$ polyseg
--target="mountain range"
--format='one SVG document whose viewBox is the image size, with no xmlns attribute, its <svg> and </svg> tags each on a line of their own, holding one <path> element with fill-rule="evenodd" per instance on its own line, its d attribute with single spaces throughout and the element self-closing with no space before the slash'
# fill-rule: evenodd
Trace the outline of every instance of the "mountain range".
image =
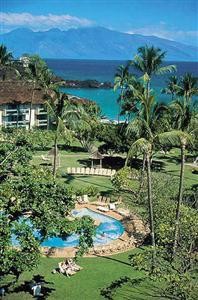
<svg viewBox="0 0 198 300">
<path fill-rule="evenodd" d="M 88 28 L 69 29 L 71 30 L 64 31 L 54 28 L 47 31 L 32 32 L 32 30 L 25 28 L 19 28 L 7 33 L 1 34 L 0 37 L 0 42 L 6 45 L 9 50 L 13 52 L 14 56 L 18 57 L 25 53 L 34 54 L 38 54 L 44 58 L 52 58 L 85 59 L 106 59 L 119 60 L 132 59 L 137 52 L 137 48 L 146 44 L 158 47 L 167 52 L 166 60 L 173 61 L 198 61 L 198 47 L 188 45 L 154 36 L 145 36 L 138 34 L 129 34 L 107 29 L 103 27 L 86 27 Z"/>
</svg>

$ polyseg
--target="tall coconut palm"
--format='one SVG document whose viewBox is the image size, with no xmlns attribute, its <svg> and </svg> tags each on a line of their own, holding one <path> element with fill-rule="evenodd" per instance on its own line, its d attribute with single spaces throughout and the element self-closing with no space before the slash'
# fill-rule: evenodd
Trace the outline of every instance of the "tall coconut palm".
<svg viewBox="0 0 198 300">
<path fill-rule="evenodd" d="M 187 103 L 188 102 L 191 100 L 191 99 L 193 95 L 197 95 L 198 93 L 198 78 L 193 76 L 191 73 L 187 73 L 182 77 L 181 78 L 179 82 L 179 89 L 178 93 L 179 95 L 184 97 Z"/>
<path fill-rule="evenodd" d="M 31 129 L 32 109 L 33 104 L 34 100 L 35 90 L 37 85 L 44 88 L 46 92 L 51 82 L 52 75 L 48 68 L 46 64 L 39 56 L 35 55 L 30 57 L 30 61 L 29 66 L 26 71 L 26 76 L 25 74 L 26 79 L 32 83 L 32 94 L 30 103 L 29 122 L 29 129 Z"/>
<path fill-rule="evenodd" d="M 181 163 L 180 174 L 179 189 L 177 205 L 176 209 L 175 224 L 175 228 L 173 242 L 173 247 L 172 252 L 174 257 L 175 254 L 177 249 L 179 237 L 179 231 L 180 213 L 181 203 L 182 205 L 183 193 L 184 174 L 185 162 L 185 154 L 186 146 L 192 143 L 192 136 L 185 132 L 181 131 L 174 131 L 173 129 L 173 131 L 160 134 L 157 138 L 161 144 L 167 144 L 174 146 L 179 146 L 181 150 Z"/>
<path fill-rule="evenodd" d="M 47 97 L 46 106 L 47 104 L 48 111 L 52 118 L 53 123 L 55 127 L 54 146 L 54 151 L 53 170 L 53 174 L 54 178 L 56 177 L 57 165 L 58 145 L 58 141 L 59 135 L 67 135 L 67 138 L 71 138 L 71 132 L 70 128 L 80 116 L 80 110 L 75 104 L 70 102 L 67 95 L 59 92 L 60 91 L 55 90 L 49 94 Z"/>
<path fill-rule="evenodd" d="M 11 52 L 8 52 L 7 47 L 2 44 L 0 46 L 0 65 L 4 66 L 10 64 L 10 63 L 13 58 L 13 57 Z"/>
<path fill-rule="evenodd" d="M 121 107 L 123 100 L 125 90 L 128 84 L 129 78 L 129 65 L 123 66 L 125 65 L 120 65 L 117 69 L 117 71 L 114 78 L 114 91 L 118 89 L 120 89 L 120 95 L 118 99 L 119 108 L 118 115 L 118 124 L 119 122 L 120 115 L 121 109 Z"/>
<path fill-rule="evenodd" d="M 198 122 L 197 103 L 187 102 L 184 97 L 183 98 L 175 100 L 174 102 L 170 104 L 170 112 L 172 127 L 175 129 L 190 132 L 192 128 L 193 124 Z"/>
<path fill-rule="evenodd" d="M 190 132 L 191 131 L 192 123 L 194 123 L 195 119 L 197 119 L 197 103 L 192 101 L 192 96 L 193 96 L 198 94 L 198 80 L 197 78 L 192 76 L 192 74 L 186 73 L 180 80 L 177 86 L 177 92 L 178 96 L 182 96 L 180 98 L 171 103 L 170 107 L 172 114 L 172 120 L 173 128 L 179 130 Z"/>
<path fill-rule="evenodd" d="M 167 87 L 161 90 L 161 93 L 164 94 L 171 95 L 171 100 L 173 101 L 179 90 L 178 83 L 179 85 L 179 81 L 177 77 L 178 76 L 172 75 L 174 76 L 170 76 L 167 82 Z"/>
<path fill-rule="evenodd" d="M 133 66 L 139 71 L 143 74 L 143 78 L 145 83 L 146 83 L 146 88 L 147 98 L 149 97 L 150 91 L 150 84 L 151 80 L 154 75 L 159 75 L 167 73 L 170 73 L 176 70 L 176 69 L 175 65 L 162 66 L 165 56 L 166 52 L 162 52 L 161 48 L 156 48 L 153 46 L 150 47 L 146 45 L 146 46 L 138 48 L 138 54 L 135 56 L 133 61 L 131 61 L 131 65 Z"/>
<path fill-rule="evenodd" d="M 128 127 L 127 132 L 133 132 L 133 134 L 137 140 L 133 143 L 129 152 L 128 157 L 126 163 L 128 162 L 128 158 L 133 154 L 138 152 L 143 155 L 143 169 L 146 161 L 147 179 L 148 199 L 149 215 L 151 234 L 151 238 L 153 250 L 153 263 L 152 265 L 154 269 L 155 257 L 155 235 L 153 213 L 152 187 L 151 174 L 151 161 L 153 153 L 155 136 L 166 128 L 165 123 L 162 122 L 164 115 L 167 111 L 167 106 L 163 104 L 156 103 L 154 96 L 151 94 L 147 94 L 147 88 L 136 89 L 133 85 L 132 87 L 134 96 L 137 102 L 137 110 L 136 117 L 129 123 Z M 140 190 L 143 182 L 143 176 L 140 181 Z M 144 173 L 142 170 L 142 174 Z"/>
<path fill-rule="evenodd" d="M 152 147 L 153 147 L 152 143 L 148 140 L 144 138 L 139 138 L 138 140 L 133 143 L 129 151 L 127 160 L 131 157 L 138 154 L 144 154 L 142 155 L 146 158 L 147 180 L 147 188 L 149 215 L 150 232 L 152 248 L 153 249 L 152 254 L 152 270 L 154 270 L 155 264 L 155 245 L 156 247 L 155 238 L 154 218 L 153 211 L 152 188 L 151 175 L 151 167 Z"/>
</svg>

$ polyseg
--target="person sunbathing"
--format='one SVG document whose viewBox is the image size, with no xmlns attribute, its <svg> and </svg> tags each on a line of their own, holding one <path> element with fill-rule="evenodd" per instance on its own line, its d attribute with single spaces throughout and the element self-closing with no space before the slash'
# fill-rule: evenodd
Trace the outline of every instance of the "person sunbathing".
<svg viewBox="0 0 198 300">
<path fill-rule="evenodd" d="M 83 268 L 81 267 L 74 262 L 73 259 L 67 259 L 67 261 L 66 259 L 67 263 L 71 270 L 75 271 L 79 271 Z"/>
<path fill-rule="evenodd" d="M 72 269 L 67 263 L 66 261 L 64 262 L 65 261 L 61 262 L 58 264 L 60 273 L 65 274 L 69 277 L 70 276 L 75 274 L 76 272 L 73 270 Z"/>
</svg>

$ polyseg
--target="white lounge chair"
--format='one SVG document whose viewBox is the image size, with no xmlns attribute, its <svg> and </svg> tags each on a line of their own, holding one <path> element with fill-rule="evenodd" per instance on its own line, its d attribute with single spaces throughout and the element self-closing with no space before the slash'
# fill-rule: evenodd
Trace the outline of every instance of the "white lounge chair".
<svg viewBox="0 0 198 300">
<path fill-rule="evenodd" d="M 95 175 L 99 175 L 99 169 L 97 169 L 99 168 L 95 169 Z"/>
<path fill-rule="evenodd" d="M 112 176 L 114 176 L 116 174 L 116 170 L 112 170 L 111 175 Z"/>
<path fill-rule="evenodd" d="M 46 161 L 50 161 L 50 158 L 46 157 L 43 155 L 41 155 L 42 160 Z"/>
<path fill-rule="evenodd" d="M 116 205 L 114 203 L 110 203 L 109 205 L 109 209 L 112 210 L 116 210 Z"/>
<path fill-rule="evenodd" d="M 76 173 L 76 168 L 74 167 L 71 168 L 71 173 L 74 174 Z"/>
<path fill-rule="evenodd" d="M 130 211 L 125 209 L 117 209 L 116 211 L 121 215 L 125 217 L 128 217 L 130 215 Z"/>
<path fill-rule="evenodd" d="M 94 175 L 94 168 L 91 168 L 90 171 L 90 175 Z"/>
<path fill-rule="evenodd" d="M 85 169 L 86 168 L 82 167 L 80 173 L 80 174 L 85 175 Z"/>
<path fill-rule="evenodd" d="M 101 206 L 98 206 L 97 209 L 98 210 L 102 212 L 109 212 L 109 209 L 105 207 Z"/>
<path fill-rule="evenodd" d="M 98 169 L 98 175 L 102 176 L 103 174 L 103 169 L 99 168 L 101 169 Z"/>
<path fill-rule="evenodd" d="M 85 170 L 85 174 L 88 175 L 90 175 L 90 168 L 86 168 Z"/>
<path fill-rule="evenodd" d="M 81 170 L 80 171 L 80 167 L 77 167 L 76 173 L 79 174 L 80 174 Z"/>
<path fill-rule="evenodd" d="M 83 199 L 83 203 L 88 203 L 89 201 L 88 199 L 88 195 L 83 195 L 82 197 Z"/>
<path fill-rule="evenodd" d="M 67 173 L 70 174 L 71 174 L 71 167 L 68 167 L 67 169 Z"/>
<path fill-rule="evenodd" d="M 83 199 L 82 196 L 77 196 L 77 201 L 80 205 L 81 204 L 83 203 Z"/>
</svg>

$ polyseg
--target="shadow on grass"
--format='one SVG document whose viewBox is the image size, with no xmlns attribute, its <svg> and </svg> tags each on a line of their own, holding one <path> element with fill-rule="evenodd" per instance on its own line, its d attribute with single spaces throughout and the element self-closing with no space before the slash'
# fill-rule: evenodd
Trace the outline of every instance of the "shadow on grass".
<svg viewBox="0 0 198 300">
<path fill-rule="evenodd" d="M 80 152 L 87 152 L 83 147 L 77 146 L 72 146 L 61 144 L 58 145 L 59 150 L 65 150 L 69 152 L 77 152 L 75 153 Z"/>
<path fill-rule="evenodd" d="M 114 299 L 114 295 L 116 295 L 116 299 L 124 299 L 129 300 L 134 299 L 134 300 L 157 299 L 171 299 L 171 297 L 163 296 L 162 294 L 162 290 L 158 283 L 154 282 L 150 280 L 146 277 L 135 278 L 131 278 L 123 277 L 124 278 L 120 278 L 117 280 L 112 282 L 108 287 L 104 288 L 101 290 L 101 294 L 105 299 L 109 299 L 110 300 Z"/>
<path fill-rule="evenodd" d="M 122 264 L 126 265 L 130 267 L 131 267 L 131 264 L 121 260 L 114 258 L 110 256 L 101 256 L 96 254 L 93 256 L 100 258 L 116 262 Z"/>
<path fill-rule="evenodd" d="M 47 299 L 55 289 L 49 286 L 54 284 L 53 282 L 49 282 L 45 280 L 44 276 L 37 274 L 38 275 L 34 275 L 32 279 L 28 281 L 25 281 L 20 285 L 16 287 L 12 290 L 12 293 L 16 293 L 23 292 L 33 295 L 32 288 L 35 284 L 35 283 L 39 283 L 41 286 L 41 293 L 42 295 L 37 297 L 37 299 Z"/>
</svg>

